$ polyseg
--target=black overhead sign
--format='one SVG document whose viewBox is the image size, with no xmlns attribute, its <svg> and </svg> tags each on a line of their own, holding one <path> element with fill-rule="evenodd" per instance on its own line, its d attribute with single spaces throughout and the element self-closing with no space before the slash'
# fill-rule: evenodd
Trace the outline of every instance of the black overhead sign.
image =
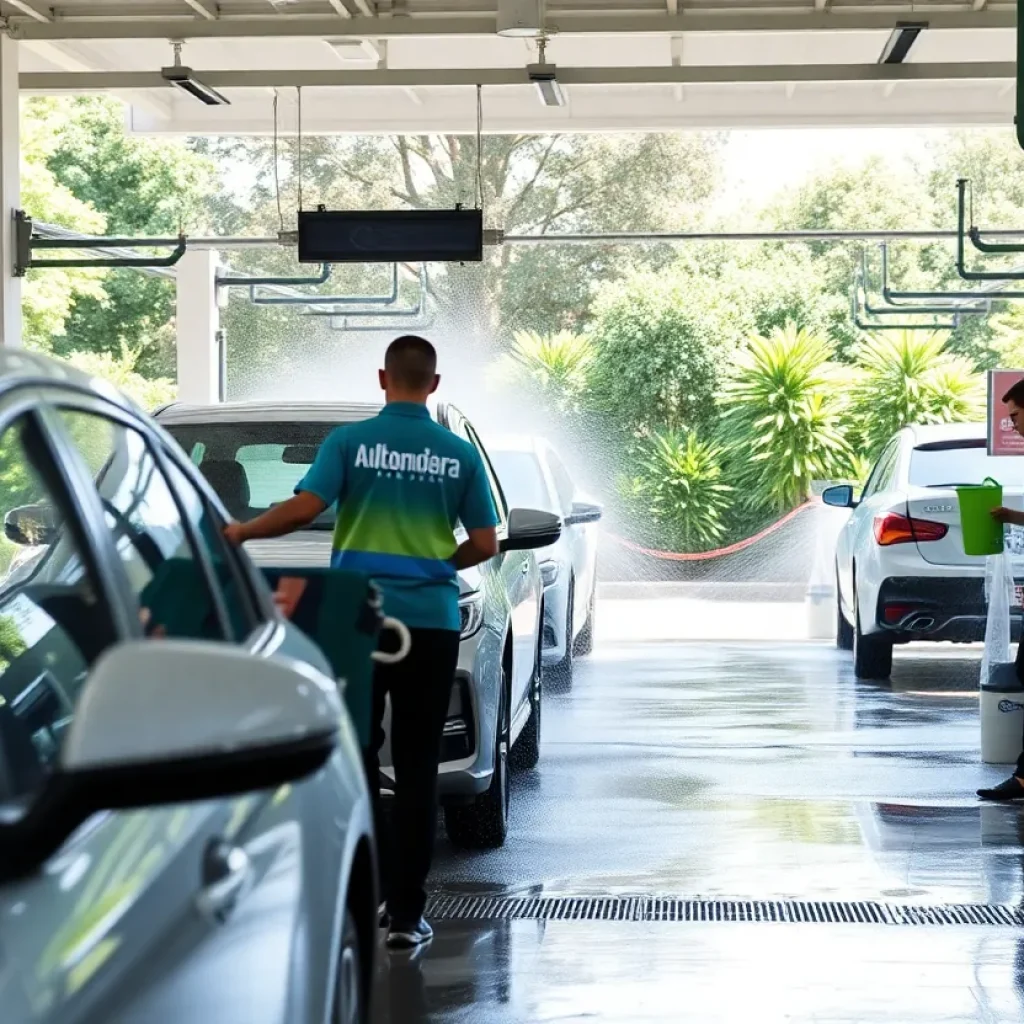
<svg viewBox="0 0 1024 1024">
<path fill-rule="evenodd" d="M 480 210 L 419 210 L 374 212 L 317 210 L 299 213 L 298 258 L 301 263 L 438 262 L 481 262 L 483 257 L 483 218 Z"/>
</svg>

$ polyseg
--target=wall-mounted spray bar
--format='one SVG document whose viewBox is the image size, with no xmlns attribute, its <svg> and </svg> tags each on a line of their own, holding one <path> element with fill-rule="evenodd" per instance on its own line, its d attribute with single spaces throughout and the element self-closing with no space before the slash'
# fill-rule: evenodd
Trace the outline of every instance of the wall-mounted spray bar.
<svg viewBox="0 0 1024 1024">
<path fill-rule="evenodd" d="M 34 233 L 32 219 L 20 210 L 15 212 L 16 250 L 14 276 L 23 277 L 32 269 L 117 268 L 151 269 L 174 267 L 186 252 L 187 241 L 184 235 L 175 240 L 136 238 L 105 238 L 92 236 L 46 237 Z M 149 248 L 173 248 L 167 256 L 107 256 L 52 259 L 37 259 L 33 253 L 42 250 L 71 250 L 81 252 L 94 252 L 101 250 Z"/>
<path fill-rule="evenodd" d="M 877 316 L 886 316 L 915 314 L 938 315 L 950 314 L 973 315 L 985 315 L 991 311 L 991 300 L 973 303 L 967 302 L 960 303 L 946 302 L 923 304 L 904 301 L 892 302 L 886 299 L 887 305 L 874 307 L 870 301 L 870 275 L 866 248 L 861 251 L 861 266 L 859 274 L 855 279 L 855 288 L 858 283 L 863 292 L 863 307 L 866 313 Z"/>
<path fill-rule="evenodd" d="M 392 278 L 389 292 L 381 295 L 338 295 L 334 296 L 318 295 L 274 296 L 257 295 L 258 285 L 252 287 L 250 293 L 251 301 L 258 306 L 330 306 L 356 304 L 379 306 L 391 306 L 398 300 L 398 263 L 392 265 Z M 424 286 L 426 271 L 424 265 L 420 272 L 421 289 Z"/>
<path fill-rule="evenodd" d="M 882 281 L 881 293 L 886 300 L 891 303 L 901 300 L 921 300 L 950 299 L 998 301 L 1024 299 L 1024 291 L 1006 289 L 996 286 L 990 286 L 971 291 L 964 290 L 948 291 L 941 290 L 925 291 L 899 290 L 889 287 L 889 251 L 887 243 L 881 243 Z"/>
<path fill-rule="evenodd" d="M 966 269 L 965 240 L 968 235 L 966 224 L 967 218 L 966 208 L 967 204 L 966 194 L 969 183 L 967 179 L 959 179 L 957 183 L 957 214 L 958 218 L 956 268 L 961 279 L 972 281 L 999 281 L 1024 280 L 1024 271 L 973 271 Z M 1008 247 L 1001 252 L 1024 252 L 1024 247 Z M 995 243 L 982 243 L 990 246 Z"/>
</svg>

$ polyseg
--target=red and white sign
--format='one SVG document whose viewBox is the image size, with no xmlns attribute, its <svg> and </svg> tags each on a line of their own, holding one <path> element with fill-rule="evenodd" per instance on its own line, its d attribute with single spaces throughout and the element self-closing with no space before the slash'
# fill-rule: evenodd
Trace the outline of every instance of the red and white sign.
<svg viewBox="0 0 1024 1024">
<path fill-rule="evenodd" d="M 1024 456 L 1024 438 L 1019 435 L 1008 415 L 1002 397 L 1016 383 L 1024 378 L 1024 370 L 1011 370 L 1000 369 L 989 371 L 988 388 L 988 451 L 991 456 Z"/>
</svg>

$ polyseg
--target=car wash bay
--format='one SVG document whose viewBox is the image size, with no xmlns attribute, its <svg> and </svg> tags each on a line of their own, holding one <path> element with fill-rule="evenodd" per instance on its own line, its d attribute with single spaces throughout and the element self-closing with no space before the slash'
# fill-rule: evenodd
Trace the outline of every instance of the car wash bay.
<svg viewBox="0 0 1024 1024">
<path fill-rule="evenodd" d="M 512 833 L 501 851 L 457 853 L 440 832 L 431 913 L 437 938 L 419 957 L 381 956 L 376 993 L 378 1022 L 690 1021 L 1018 1021 L 1024 1006 L 1024 825 L 1017 809 L 975 805 L 974 788 L 1003 776 L 978 764 L 977 656 L 952 649 L 900 652 L 891 683 L 856 683 L 847 657 L 827 642 L 804 640 L 803 606 L 744 595 L 716 606 L 684 597 L 607 591 L 600 596 L 598 649 L 578 663 L 572 689 L 547 692 L 542 763 L 514 780 Z M 801 9 L 707 4 L 697 14 L 670 0 L 662 11 L 631 0 L 551 12 L 549 57 L 571 102 L 547 106 L 527 80 L 522 40 L 498 38 L 495 14 L 455 0 L 401 12 L 362 0 L 308 0 L 263 6 L 252 0 L 133 0 L 130 9 L 92 0 L 66 0 L 56 9 L 40 0 L 4 2 L 10 30 L 0 47 L 0 207 L 7 220 L 17 206 L 17 85 L 26 91 L 113 91 L 129 100 L 134 128 L 159 135 L 270 131 L 268 90 L 304 88 L 307 133 L 475 131 L 474 86 L 483 86 L 487 131 L 597 131 L 793 124 L 1008 124 L 1012 116 L 1013 11 L 1003 5 L 968 2 L 931 15 L 913 65 L 877 63 L 904 13 L 894 4 L 866 13 L 816 2 Z M 179 266 L 178 368 L 182 398 L 202 403 L 218 398 L 216 258 L 239 240 L 202 239 L 189 246 Z M 181 40 L 198 79 L 232 103 L 207 106 L 171 88 L 158 69 L 172 63 L 171 40 Z M 3 343 L 17 345 L 19 288 L 10 237 L 0 238 Z M 367 48 L 364 64 L 338 63 L 340 52 Z"/>
<path fill-rule="evenodd" d="M 978 806 L 972 798 L 975 785 L 995 774 L 977 764 L 976 656 L 954 649 L 901 651 L 891 683 L 856 683 L 847 656 L 823 641 L 616 641 L 609 625 L 593 657 L 578 664 L 571 692 L 548 696 L 544 757 L 538 770 L 516 781 L 513 829 L 503 850 L 471 856 L 454 852 L 441 837 L 432 908 L 438 937 L 422 960 L 391 959 L 382 966 L 377 1013 L 380 1022 L 595 1020 L 1015 1021 L 1024 1013 L 1024 933 L 1019 908 L 1024 889 L 1024 823 L 1016 808 Z M 631 601 L 611 599 L 605 622 Z"/>
</svg>

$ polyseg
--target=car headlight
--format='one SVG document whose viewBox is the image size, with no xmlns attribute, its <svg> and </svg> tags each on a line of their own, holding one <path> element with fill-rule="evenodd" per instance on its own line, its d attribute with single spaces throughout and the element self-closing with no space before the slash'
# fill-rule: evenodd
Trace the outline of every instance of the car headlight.
<svg viewBox="0 0 1024 1024">
<path fill-rule="evenodd" d="M 558 580 L 560 572 L 560 567 L 558 563 L 554 561 L 545 561 L 540 564 L 540 569 L 543 586 L 546 588 L 552 585 Z"/>
<path fill-rule="evenodd" d="M 460 619 L 460 635 L 462 639 L 472 636 L 480 629 L 483 621 L 483 609 L 484 605 L 482 593 L 474 593 L 461 598 L 459 603 Z"/>
</svg>

